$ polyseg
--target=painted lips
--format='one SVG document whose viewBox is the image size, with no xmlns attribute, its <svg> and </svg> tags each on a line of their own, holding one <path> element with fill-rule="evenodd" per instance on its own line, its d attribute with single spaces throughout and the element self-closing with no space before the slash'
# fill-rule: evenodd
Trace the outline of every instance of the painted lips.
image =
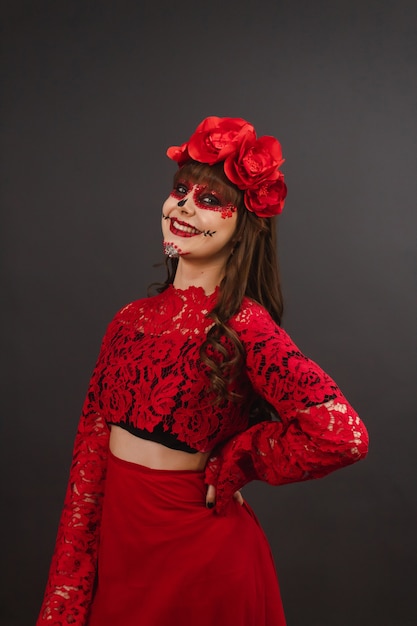
<svg viewBox="0 0 417 626">
<path fill-rule="evenodd" d="M 191 237 L 196 236 L 202 234 L 199 230 L 192 227 L 187 224 L 176 219 L 172 217 L 169 227 L 171 232 L 175 235 L 183 237 Z"/>
</svg>

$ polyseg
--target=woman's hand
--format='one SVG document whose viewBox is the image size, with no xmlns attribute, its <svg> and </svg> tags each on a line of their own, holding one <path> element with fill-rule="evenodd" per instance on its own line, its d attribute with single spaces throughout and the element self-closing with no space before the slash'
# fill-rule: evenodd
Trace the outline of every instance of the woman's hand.
<svg viewBox="0 0 417 626">
<path fill-rule="evenodd" d="M 216 490 L 215 486 L 210 484 L 208 487 L 206 497 L 206 504 L 207 508 L 212 508 L 215 506 L 216 496 Z M 240 491 L 236 491 L 233 496 L 240 505 L 243 505 L 244 501 L 243 497 Z"/>
</svg>

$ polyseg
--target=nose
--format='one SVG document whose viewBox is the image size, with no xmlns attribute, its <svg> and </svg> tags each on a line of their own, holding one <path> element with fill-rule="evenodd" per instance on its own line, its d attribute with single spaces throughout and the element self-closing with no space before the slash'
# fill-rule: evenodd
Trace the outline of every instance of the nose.
<svg viewBox="0 0 417 626">
<path fill-rule="evenodd" d="M 177 202 L 177 205 L 180 209 L 182 214 L 190 214 L 194 212 L 194 206 L 192 194 L 192 190 L 190 190 L 190 192 L 183 198 Z"/>
</svg>

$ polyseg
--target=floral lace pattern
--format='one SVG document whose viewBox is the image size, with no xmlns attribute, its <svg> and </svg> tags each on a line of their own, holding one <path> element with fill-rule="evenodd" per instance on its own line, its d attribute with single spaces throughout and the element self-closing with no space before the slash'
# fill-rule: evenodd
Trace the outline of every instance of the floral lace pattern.
<svg viewBox="0 0 417 626">
<path fill-rule="evenodd" d="M 233 383 L 233 389 L 243 397 L 239 403 L 225 400 L 216 405 L 216 396 L 210 387 L 208 367 L 200 360 L 200 348 L 213 321 L 206 315 L 215 302 L 215 294 L 206 297 L 201 288 L 193 288 L 183 291 L 170 288 L 157 296 L 132 303 L 120 311 L 113 321 L 113 331 L 106 350 L 96 367 L 97 399 L 100 410 L 108 423 L 116 424 L 120 423 L 151 432 L 158 425 L 192 448 L 201 452 L 209 452 L 223 441 L 248 427 L 248 409 L 255 395 L 270 396 L 277 411 L 285 411 L 288 401 L 301 409 L 314 404 L 324 403 L 335 396 L 336 385 L 319 367 L 302 355 L 285 332 L 274 324 L 263 308 L 247 300 L 240 315 L 249 321 L 242 323 L 238 317 L 231 322 L 240 336 L 247 353 L 247 373 Z"/>
<path fill-rule="evenodd" d="M 258 479 L 276 485 L 322 477 L 339 468 L 353 463 L 366 455 L 368 446 L 368 436 L 365 426 L 333 380 L 316 364 L 302 354 L 284 330 L 277 326 L 263 308 L 255 302 L 245 301 L 245 305 L 232 322 L 244 345 L 246 354 L 246 372 L 253 390 L 273 406 L 279 415 L 278 421 L 261 422 L 234 436 L 209 459 L 206 469 L 206 483 L 216 485 L 216 512 L 222 512 L 233 493 L 252 480 Z"/>
<path fill-rule="evenodd" d="M 218 452 L 209 459 L 206 469 L 206 483 L 216 485 L 216 513 L 222 513 L 234 493 L 252 480 L 261 480 L 273 485 L 278 485 L 324 477 L 334 470 L 353 463 L 367 454 L 368 437 L 365 427 L 351 406 L 341 398 L 342 402 L 332 400 L 324 404 L 308 408 L 300 414 L 300 419 L 294 418 L 288 422 L 264 422 L 257 424 L 229 440 Z"/>
<path fill-rule="evenodd" d="M 86 623 L 92 596 L 96 572 L 100 522 L 104 490 L 109 438 L 109 430 L 99 409 L 96 391 L 98 383 L 96 370 L 92 377 L 83 408 L 80 422 L 75 441 L 70 476 L 59 526 L 54 553 L 51 564 L 43 603 L 37 623 L 58 626 L 70 625 L 81 626 Z M 106 346 L 107 334 L 103 342 L 102 353 Z"/>
<path fill-rule="evenodd" d="M 199 351 L 208 330 L 214 322 L 206 317 L 215 300 L 215 293 L 207 297 L 201 288 L 193 288 L 183 291 L 171 288 L 153 298 L 140 300 L 125 307 L 113 321 L 114 331 L 107 350 L 97 367 L 100 387 L 98 393 L 100 408 L 107 421 L 113 424 L 127 424 L 152 432 L 155 426 L 162 424 L 164 431 L 172 434 L 192 448 L 201 452 L 209 452 L 219 443 L 247 426 L 248 418 L 239 406 L 226 402 L 215 405 L 216 395 L 210 388 L 208 369 L 201 361 Z M 238 381 L 234 387 L 243 393 L 242 382 Z"/>
<path fill-rule="evenodd" d="M 284 331 L 277 326 L 262 307 L 246 298 L 239 312 L 230 322 L 243 344 L 246 355 L 245 371 L 232 389 L 243 396 L 239 403 L 225 401 L 215 406 L 206 367 L 199 358 L 199 350 L 212 323 L 207 314 L 214 304 L 217 292 L 207 297 L 201 288 L 193 287 L 181 292 L 171 286 L 161 294 L 132 303 L 121 310 L 108 327 L 87 394 L 75 443 L 69 483 L 44 600 L 37 625 L 63 626 L 69 624 L 85 626 L 94 589 L 102 503 L 104 491 L 109 434 L 108 423 L 129 424 L 152 431 L 157 424 L 196 450 L 214 452 L 206 467 L 206 482 L 217 486 L 216 512 L 222 512 L 232 493 L 251 480 L 258 479 L 277 484 L 320 477 L 339 467 L 352 463 L 367 453 L 367 434 L 365 428 L 334 382 L 320 367 L 303 355 Z M 277 411 L 277 421 L 262 421 L 249 428 L 249 408 L 257 395 L 262 397 Z"/>
</svg>

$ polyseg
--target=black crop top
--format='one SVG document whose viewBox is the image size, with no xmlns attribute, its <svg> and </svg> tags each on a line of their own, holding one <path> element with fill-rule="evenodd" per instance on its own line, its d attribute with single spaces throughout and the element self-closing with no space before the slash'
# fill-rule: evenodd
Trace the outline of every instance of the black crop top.
<svg viewBox="0 0 417 626">
<path fill-rule="evenodd" d="M 130 423 L 118 422 L 106 422 L 110 425 L 115 425 L 120 427 L 134 435 L 140 438 L 156 442 L 172 449 L 194 454 L 198 452 L 198 450 L 192 448 L 185 443 L 179 440 L 176 435 L 169 431 L 165 431 L 162 423 L 155 425 L 155 426 L 152 432 L 136 427 Z"/>
</svg>

